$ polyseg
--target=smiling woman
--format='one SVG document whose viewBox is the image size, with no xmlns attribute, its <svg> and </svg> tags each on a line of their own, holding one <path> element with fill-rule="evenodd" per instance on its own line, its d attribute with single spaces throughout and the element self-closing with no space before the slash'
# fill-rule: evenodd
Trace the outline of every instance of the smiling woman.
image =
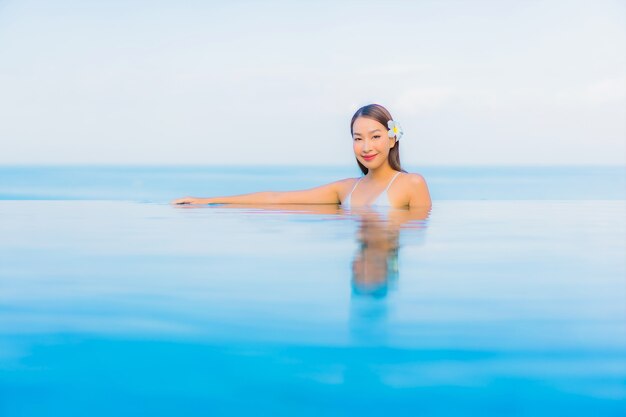
<svg viewBox="0 0 626 417">
<path fill-rule="evenodd" d="M 431 207 L 431 201 L 426 181 L 421 175 L 408 173 L 401 168 L 399 150 L 399 141 L 403 133 L 399 123 L 394 120 L 386 108 L 377 104 L 370 104 L 357 110 L 351 119 L 350 130 L 353 140 L 353 148 L 357 163 L 365 176 L 358 178 L 348 178 L 310 189 L 293 191 L 277 192 L 272 191 L 251 193 L 232 196 L 201 198 L 189 197 L 173 200 L 172 204 L 341 204 L 342 208 L 359 207 L 389 207 L 394 208 L 417 207 Z"/>
</svg>

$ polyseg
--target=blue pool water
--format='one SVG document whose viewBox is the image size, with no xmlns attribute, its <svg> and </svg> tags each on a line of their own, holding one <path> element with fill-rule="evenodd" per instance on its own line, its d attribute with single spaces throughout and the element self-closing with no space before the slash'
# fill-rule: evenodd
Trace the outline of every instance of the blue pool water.
<svg viewBox="0 0 626 417">
<path fill-rule="evenodd" d="M 434 201 L 432 211 L 345 211 L 335 206 L 169 206 L 168 200 L 185 195 L 219 195 L 268 189 L 299 189 L 356 174 L 353 168 L 279 168 L 3 167 L 0 176 L 0 416 L 228 416 L 353 416 L 357 415 L 430 416 L 622 416 L 626 407 L 626 204 L 624 168 L 419 168 L 428 180 Z"/>
</svg>

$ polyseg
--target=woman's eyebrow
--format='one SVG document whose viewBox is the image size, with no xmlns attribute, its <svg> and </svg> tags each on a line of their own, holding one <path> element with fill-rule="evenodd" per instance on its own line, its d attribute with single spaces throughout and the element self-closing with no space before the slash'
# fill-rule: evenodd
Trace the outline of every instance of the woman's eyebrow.
<svg viewBox="0 0 626 417">
<path fill-rule="evenodd" d="M 369 133 L 380 132 L 380 129 L 377 129 L 373 130 L 367 133 Z M 360 136 L 362 134 L 358 133 L 356 133 L 355 131 L 354 136 L 358 136 L 356 135 Z"/>
</svg>

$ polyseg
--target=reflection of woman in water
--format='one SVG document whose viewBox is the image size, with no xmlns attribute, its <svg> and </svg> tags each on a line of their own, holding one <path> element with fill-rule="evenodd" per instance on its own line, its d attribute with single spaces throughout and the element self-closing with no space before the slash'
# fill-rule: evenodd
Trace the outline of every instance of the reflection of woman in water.
<svg viewBox="0 0 626 417">
<path fill-rule="evenodd" d="M 412 244 L 420 244 L 425 234 L 429 209 L 412 208 L 408 210 L 392 210 L 387 213 L 371 210 L 359 210 L 356 218 L 359 223 L 357 238 L 358 248 L 352 262 L 351 296 L 349 328 L 352 343 L 361 344 L 376 344 L 386 343 L 389 333 L 389 314 L 395 304 L 387 298 L 391 290 L 395 289 L 399 279 L 398 256 L 400 245 L 400 236 L 408 233 Z M 411 279 L 417 279 L 414 275 Z M 365 376 L 359 375 L 359 379 Z"/>
<path fill-rule="evenodd" d="M 385 207 L 400 208 L 431 207 L 431 200 L 425 179 L 419 174 L 412 174 L 402 170 L 400 165 L 399 142 L 402 132 L 400 126 L 383 106 L 372 104 L 359 108 L 352 118 L 350 128 L 353 141 L 353 149 L 358 164 L 364 176 L 360 178 L 349 178 L 306 190 L 278 192 L 258 192 L 232 196 L 201 198 L 189 197 L 173 200 L 173 204 L 210 204 L 217 203 L 240 204 L 341 204 L 342 208 L 351 207 Z"/>
<path fill-rule="evenodd" d="M 424 208 L 404 211 L 394 211 L 383 217 L 378 212 L 372 211 L 359 213 L 359 230 L 357 234 L 358 250 L 352 262 L 352 281 L 353 295 L 367 295 L 377 297 L 384 297 L 387 293 L 389 287 L 395 284 L 398 279 L 398 264 L 399 238 L 401 229 L 416 228 L 423 232 L 426 226 L 423 222 L 428 216 L 430 210 Z"/>
</svg>

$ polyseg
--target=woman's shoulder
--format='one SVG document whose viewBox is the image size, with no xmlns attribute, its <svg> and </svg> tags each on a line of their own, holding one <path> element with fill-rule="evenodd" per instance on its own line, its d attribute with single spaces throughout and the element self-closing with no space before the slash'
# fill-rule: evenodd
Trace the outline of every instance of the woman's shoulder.
<svg viewBox="0 0 626 417">
<path fill-rule="evenodd" d="M 400 176 L 398 177 L 402 178 L 405 183 L 410 186 L 421 186 L 425 184 L 426 182 L 425 178 L 420 174 L 416 173 L 402 172 Z"/>
<path fill-rule="evenodd" d="M 336 181 L 335 184 L 339 185 L 340 186 L 348 186 L 353 185 L 361 179 L 363 177 L 354 177 L 350 178 L 347 178 Z"/>
<path fill-rule="evenodd" d="M 342 179 L 337 181 L 339 183 L 352 183 L 359 180 L 359 179 L 364 178 L 361 176 L 359 177 L 351 177 Z"/>
<path fill-rule="evenodd" d="M 425 179 L 420 173 L 403 173 L 403 187 L 404 191 L 408 197 L 410 206 L 430 206 L 431 202 L 429 190 Z"/>
<path fill-rule="evenodd" d="M 336 186 L 338 194 L 340 195 L 340 198 L 342 198 L 350 192 L 356 184 L 362 177 L 355 177 L 351 178 L 347 178 L 335 181 L 333 184 Z"/>
</svg>

